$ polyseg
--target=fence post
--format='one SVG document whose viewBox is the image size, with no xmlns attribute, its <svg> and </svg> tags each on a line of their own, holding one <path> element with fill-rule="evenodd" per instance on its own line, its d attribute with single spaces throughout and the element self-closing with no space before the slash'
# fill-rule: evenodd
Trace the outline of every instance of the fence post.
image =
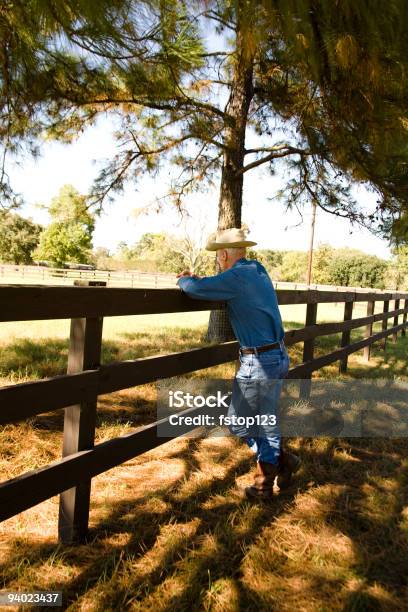
<svg viewBox="0 0 408 612">
<path fill-rule="evenodd" d="M 383 309 L 383 313 L 388 313 L 389 311 L 389 301 L 391 300 L 385 300 L 384 303 Z M 383 319 L 382 324 L 382 329 L 383 331 L 387 330 L 388 326 L 388 319 Z M 381 340 L 381 349 L 382 347 L 385 352 L 386 348 L 386 337 Z"/>
<path fill-rule="evenodd" d="M 405 324 L 407 321 L 407 313 L 406 311 L 403 315 L 403 323 Z M 408 305 L 408 301 L 407 297 L 404 301 L 404 309 L 407 309 Z M 401 334 L 404 338 L 406 335 L 406 331 L 404 327 L 402 330 L 402 334 Z"/>
<path fill-rule="evenodd" d="M 369 301 L 367 304 L 367 316 L 371 316 L 374 314 L 375 308 L 375 301 Z M 371 348 L 371 344 L 368 345 L 364 347 L 364 352 L 363 354 L 364 360 L 368 362 L 370 358 Z M 372 322 L 367 324 L 365 334 L 365 338 L 369 338 L 372 334 L 373 327 L 373 323 Z"/>
<path fill-rule="evenodd" d="M 317 314 L 317 310 L 318 302 L 314 303 L 308 303 L 306 310 L 306 317 L 305 326 L 308 326 L 316 324 Z M 304 341 L 303 354 L 303 363 L 310 361 L 313 359 L 315 341 L 315 338 L 314 338 Z M 311 378 L 312 374 L 310 373 L 306 379 L 301 380 L 300 385 L 300 393 L 299 395 L 300 399 L 306 399 L 310 397 L 311 382 Z"/>
<path fill-rule="evenodd" d="M 348 321 L 352 319 L 352 315 L 354 302 L 350 301 L 345 303 L 344 312 L 344 316 L 343 320 Z M 344 330 L 342 333 L 340 347 L 342 348 L 350 344 L 351 330 Z M 339 373 L 344 373 L 347 371 L 348 357 L 347 355 L 341 359 L 339 365 Z"/>
<path fill-rule="evenodd" d="M 398 323 L 399 315 L 395 315 L 393 321 L 393 325 L 394 327 L 398 325 Z M 395 310 L 399 309 L 400 301 L 400 299 L 395 299 L 395 306 L 394 308 Z M 397 341 L 397 332 L 394 332 L 392 336 L 393 343 Z"/>
<path fill-rule="evenodd" d="M 70 342 L 67 373 L 74 373 L 99 367 L 101 354 L 103 317 L 71 319 Z M 59 518 L 58 534 L 61 542 L 70 543 L 84 541 L 87 536 L 91 486 L 91 480 L 89 479 L 72 488 L 65 491 L 60 495 Z M 63 457 L 84 450 L 93 448 L 94 442 L 97 396 L 94 400 L 65 408 L 63 440 Z"/>
</svg>

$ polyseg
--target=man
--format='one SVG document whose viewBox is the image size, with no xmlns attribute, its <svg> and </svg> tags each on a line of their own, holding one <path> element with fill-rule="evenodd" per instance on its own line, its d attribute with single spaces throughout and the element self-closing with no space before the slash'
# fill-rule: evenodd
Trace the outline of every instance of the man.
<svg viewBox="0 0 408 612">
<path fill-rule="evenodd" d="M 189 296 L 196 299 L 225 300 L 232 327 L 240 345 L 239 355 L 240 367 L 235 377 L 228 414 L 232 417 L 245 417 L 259 415 L 257 425 L 252 427 L 232 425 L 230 429 L 234 434 L 244 438 L 257 457 L 257 469 L 254 484 L 244 490 L 249 499 L 272 499 L 274 478 L 278 476 L 277 483 L 280 489 L 289 485 L 293 474 L 300 466 L 300 458 L 283 450 L 277 420 L 278 403 L 282 380 L 288 372 L 289 360 L 283 341 L 284 333 L 275 290 L 265 269 L 259 261 L 246 259 L 246 248 L 257 243 L 246 239 L 247 227 L 219 231 L 209 237 L 206 249 L 215 252 L 221 273 L 214 276 L 199 278 L 185 271 L 179 275 L 178 286 Z"/>
</svg>

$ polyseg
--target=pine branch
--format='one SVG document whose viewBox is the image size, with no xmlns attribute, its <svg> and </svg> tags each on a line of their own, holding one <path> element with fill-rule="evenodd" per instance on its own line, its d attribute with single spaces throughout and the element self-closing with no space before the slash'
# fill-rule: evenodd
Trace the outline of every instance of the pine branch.
<svg viewBox="0 0 408 612">
<path fill-rule="evenodd" d="M 198 57 L 204 57 L 223 56 L 231 56 L 235 54 L 232 52 L 216 51 L 218 52 L 210 52 L 206 53 L 198 54 Z"/>
<path fill-rule="evenodd" d="M 154 155 L 159 154 L 163 152 L 168 151 L 173 148 L 184 142 L 192 137 L 190 134 L 185 135 L 173 140 L 169 141 L 156 149 L 147 150 L 143 149 L 135 134 L 132 130 L 129 130 L 130 133 L 134 142 L 138 148 L 139 152 L 141 156 Z"/>
<path fill-rule="evenodd" d="M 321 209 L 330 214 L 343 218 L 347 218 L 351 220 L 351 222 L 356 222 L 364 226 L 366 225 L 364 217 L 361 213 L 359 214 L 352 209 L 350 205 L 341 207 L 340 206 L 330 209 L 323 205 L 321 199 L 318 194 L 316 189 L 312 189 L 311 185 L 317 186 L 315 188 L 320 188 L 321 192 L 327 196 L 329 196 L 330 192 L 322 182 L 318 180 L 313 180 L 309 178 L 309 171 L 304 163 L 301 165 L 301 183 L 312 199 Z"/>
<path fill-rule="evenodd" d="M 292 152 L 303 152 L 303 150 L 294 148 L 290 145 L 286 144 L 283 144 L 279 145 L 275 145 L 271 147 L 264 147 L 249 149 L 245 149 L 244 153 L 245 155 L 254 153 L 263 152 L 270 152 L 279 151 L 285 149 L 296 149 Z"/>
<path fill-rule="evenodd" d="M 102 205 L 109 192 L 113 190 L 116 186 L 120 184 L 123 176 L 124 176 L 128 169 L 138 156 L 138 153 L 128 156 L 128 158 L 121 168 L 119 172 L 115 176 L 112 181 L 107 184 L 101 192 L 96 194 L 95 197 L 91 198 L 91 202 L 87 208 L 89 208 L 97 204 Z"/>
<path fill-rule="evenodd" d="M 268 162 L 274 159 L 282 158 L 296 153 L 302 156 L 311 155 L 311 151 L 300 149 L 294 147 L 288 146 L 285 151 L 281 152 L 282 153 L 273 152 L 266 156 L 253 162 L 248 164 L 238 171 L 237 171 L 235 176 L 239 176 L 252 169 L 258 166 Z"/>
<path fill-rule="evenodd" d="M 210 19 L 216 21 L 225 27 L 228 28 L 234 32 L 238 31 L 237 30 L 237 27 L 226 21 L 215 11 L 211 10 L 207 12 L 206 11 L 205 16 Z"/>
<path fill-rule="evenodd" d="M 190 170 L 192 171 L 192 175 L 176 188 L 172 190 L 160 198 L 157 198 L 158 201 L 163 199 L 170 198 L 175 198 L 176 204 L 179 208 L 181 205 L 181 201 L 183 197 L 186 193 L 190 186 L 202 180 L 202 176 L 206 174 L 209 169 L 214 165 L 222 158 L 223 154 L 219 153 L 218 155 L 210 159 L 199 172 L 195 173 L 193 172 L 193 168 L 194 167 L 190 166 Z M 186 171 L 185 168 L 180 174 L 177 180 L 179 180 Z M 199 157 L 197 155 L 196 159 Z"/>
<path fill-rule="evenodd" d="M 176 104 L 162 103 L 154 102 L 150 100 L 145 100 L 137 98 L 116 98 L 110 97 L 94 100 L 90 99 L 85 101 L 76 99 L 73 97 L 68 97 L 65 93 L 63 98 L 79 107 L 88 106 L 95 106 L 111 104 L 133 104 L 156 110 L 162 110 L 175 111 L 184 108 L 193 108 L 202 110 L 218 116 L 225 120 L 228 118 L 228 114 L 216 107 L 210 104 L 197 101 L 187 96 L 174 98 Z"/>
</svg>

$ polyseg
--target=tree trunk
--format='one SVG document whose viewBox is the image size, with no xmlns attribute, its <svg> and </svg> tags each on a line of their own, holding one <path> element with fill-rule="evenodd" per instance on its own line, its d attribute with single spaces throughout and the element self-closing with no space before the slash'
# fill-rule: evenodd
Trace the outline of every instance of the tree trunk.
<svg viewBox="0 0 408 612">
<path fill-rule="evenodd" d="M 219 230 L 235 227 L 241 227 L 241 219 L 243 184 L 243 174 L 236 174 L 244 166 L 246 128 L 249 108 L 253 95 L 253 71 L 254 53 L 249 45 L 245 43 L 245 35 L 240 24 L 245 24 L 245 16 L 241 13 L 237 16 L 236 58 L 233 73 L 230 97 L 225 109 L 228 116 L 224 131 L 224 143 L 225 147 L 221 180 L 219 205 L 218 226 Z M 212 342 L 222 342 L 235 339 L 226 310 L 211 312 L 206 340 Z"/>
</svg>

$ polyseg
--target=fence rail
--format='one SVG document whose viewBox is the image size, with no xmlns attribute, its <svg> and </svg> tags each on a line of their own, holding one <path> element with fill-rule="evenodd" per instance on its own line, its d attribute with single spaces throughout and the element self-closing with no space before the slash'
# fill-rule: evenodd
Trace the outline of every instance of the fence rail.
<svg viewBox="0 0 408 612">
<path fill-rule="evenodd" d="M 110 287 L 119 286 L 136 287 L 141 286 L 149 288 L 155 288 L 174 287 L 176 278 L 176 274 L 158 273 L 153 273 L 138 271 L 85 270 L 64 268 L 54 268 L 39 266 L 25 266 L 6 264 L 0 265 L 0 283 L 13 281 L 17 283 L 21 282 L 25 283 L 39 281 L 45 282 L 46 281 L 57 282 L 66 285 L 71 285 L 73 280 L 96 280 L 105 281 Z"/>
<path fill-rule="evenodd" d="M 59 537 L 64 543 L 86 539 L 89 511 L 91 478 L 163 443 L 157 436 L 157 422 L 94 447 L 95 425 L 98 395 L 104 394 L 236 360 L 239 346 L 236 341 L 181 352 L 107 364 L 100 364 L 101 354 L 103 317 L 112 316 L 197 311 L 225 308 L 225 303 L 190 299 L 177 289 L 138 289 L 95 287 L 26 286 L 2 285 L 0 289 L 0 321 L 17 321 L 71 318 L 70 347 L 66 375 L 0 388 L 0 424 L 16 422 L 57 409 L 65 409 L 62 459 L 0 484 L 0 520 L 4 520 L 55 495 L 60 493 Z M 370 357 L 369 349 L 374 342 L 384 342 L 390 334 L 395 341 L 399 332 L 405 335 L 408 310 L 408 293 L 349 291 L 292 290 L 280 289 L 277 293 L 279 305 L 306 304 L 305 327 L 286 331 L 285 339 L 287 345 L 303 342 L 303 362 L 289 370 L 288 378 L 302 379 L 301 396 L 307 396 L 312 372 L 339 360 L 341 373 L 347 371 L 347 355 L 363 349 L 366 360 Z M 343 321 L 317 324 L 318 303 L 344 303 Z M 318 336 L 342 333 L 339 348 L 326 355 L 314 358 L 314 342 Z M 367 316 L 352 319 L 353 305 L 357 302 L 367 302 Z M 365 326 L 365 339 L 350 343 L 350 331 Z M 382 321 L 382 331 L 373 334 L 372 325 Z M 375 302 L 383 302 L 383 312 L 375 314 Z M 388 319 L 394 322 L 388 329 Z M 189 409 L 192 414 L 199 409 Z M 391 300 L 395 307 L 390 310 Z"/>
</svg>

